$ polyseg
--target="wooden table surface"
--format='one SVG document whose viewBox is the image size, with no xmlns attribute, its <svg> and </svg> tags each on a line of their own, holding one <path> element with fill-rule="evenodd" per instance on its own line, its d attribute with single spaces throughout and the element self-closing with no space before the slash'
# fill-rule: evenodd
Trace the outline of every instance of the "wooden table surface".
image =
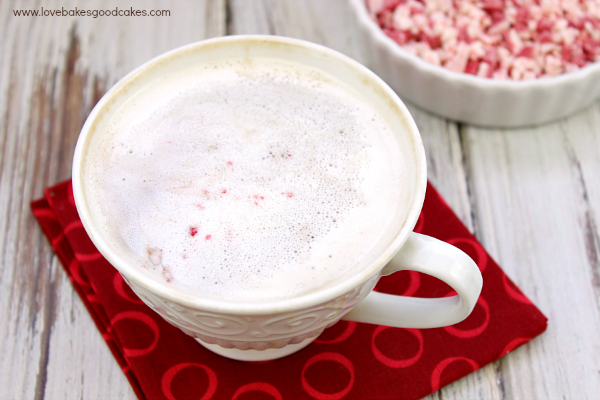
<svg viewBox="0 0 600 400">
<path fill-rule="evenodd" d="M 90 110 L 107 89 L 132 69 L 160 53 L 188 43 L 215 36 L 256 33 L 290 36 L 326 45 L 370 65 L 345 0 L 285 0 L 103 1 L 1 1 L 0 6 L 0 317 L 0 399 L 83 399 L 134 398 L 135 396 L 38 227 L 29 208 L 29 202 L 42 196 L 44 188 L 70 177 L 73 150 L 81 128 Z M 436 399 L 597 399 L 600 392 L 600 248 L 598 233 L 600 199 L 600 101 L 575 115 L 543 126 L 524 129 L 484 129 L 448 121 L 408 104 L 423 137 L 428 159 L 429 177 L 457 214 L 529 298 L 550 318 L 547 332 L 514 352 L 430 396 Z M 101 9 L 127 8 L 170 11 L 170 17 L 16 17 L 13 10 L 43 7 L 47 9 Z"/>
</svg>

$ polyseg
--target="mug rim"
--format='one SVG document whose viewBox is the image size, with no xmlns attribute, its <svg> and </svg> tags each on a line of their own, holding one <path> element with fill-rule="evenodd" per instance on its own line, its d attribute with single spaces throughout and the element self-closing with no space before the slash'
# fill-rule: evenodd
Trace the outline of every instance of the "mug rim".
<svg viewBox="0 0 600 400">
<path fill-rule="evenodd" d="M 427 168 L 423 143 L 415 122 L 405 105 L 391 88 L 380 78 L 366 67 L 349 57 L 327 47 L 303 40 L 269 35 L 233 35 L 204 40 L 179 47 L 157 56 L 139 66 L 119 80 L 101 99 L 92 110 L 85 122 L 78 138 L 73 158 L 72 177 L 73 194 L 76 207 L 83 225 L 91 241 L 111 265 L 129 281 L 129 280 L 160 297 L 181 305 L 196 309 L 229 314 L 248 315 L 273 314 L 304 309 L 327 302 L 351 291 L 359 286 L 381 270 L 400 249 L 417 222 L 423 204 L 427 182 L 426 173 Z M 96 228 L 84 194 L 84 170 L 88 137 L 95 131 L 95 127 L 107 112 L 105 108 L 111 104 L 117 96 L 126 96 L 126 86 L 137 77 L 170 60 L 174 60 L 190 51 L 200 51 L 203 47 L 242 41 L 248 43 L 268 42 L 311 50 L 335 63 L 342 63 L 364 76 L 371 83 L 377 85 L 402 113 L 407 127 L 406 133 L 413 142 L 416 161 L 416 188 L 405 219 L 390 243 L 368 266 L 342 282 L 293 297 L 265 302 L 233 301 L 202 297 L 177 290 L 154 279 L 126 261 L 108 243 Z"/>
</svg>

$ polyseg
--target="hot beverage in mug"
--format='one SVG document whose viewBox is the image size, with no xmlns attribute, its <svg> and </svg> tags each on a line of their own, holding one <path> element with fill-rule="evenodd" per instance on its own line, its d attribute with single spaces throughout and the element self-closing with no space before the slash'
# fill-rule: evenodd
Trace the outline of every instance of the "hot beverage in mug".
<svg viewBox="0 0 600 400">
<path fill-rule="evenodd" d="M 333 283 L 371 262 L 370 252 L 408 209 L 408 197 L 404 192 L 404 157 L 383 117 L 351 87 L 318 70 L 300 64 L 268 59 L 247 60 L 240 58 L 191 67 L 145 88 L 116 112 L 102 139 L 90 153 L 90 208 L 111 245 L 152 278 L 187 292 L 228 301 L 269 301 L 298 296 Z"/>
<path fill-rule="evenodd" d="M 145 303 L 167 320 L 218 354 L 242 360 L 263 360 L 285 356 L 307 345 L 326 328 L 342 318 L 400 327 L 423 328 L 448 325 L 462 321 L 473 309 L 481 289 L 481 275 L 475 263 L 462 251 L 432 238 L 412 233 L 423 203 L 426 184 L 426 161 L 417 127 L 405 107 L 389 87 L 366 68 L 337 52 L 308 42 L 271 36 L 236 36 L 208 40 L 176 49 L 144 64 L 117 83 L 94 108 L 82 130 L 75 153 L 73 169 L 73 192 L 79 214 L 90 239 Z M 457 291 L 458 296 L 438 299 L 416 299 L 370 292 L 380 277 L 402 269 L 421 271 L 443 280 Z"/>
</svg>

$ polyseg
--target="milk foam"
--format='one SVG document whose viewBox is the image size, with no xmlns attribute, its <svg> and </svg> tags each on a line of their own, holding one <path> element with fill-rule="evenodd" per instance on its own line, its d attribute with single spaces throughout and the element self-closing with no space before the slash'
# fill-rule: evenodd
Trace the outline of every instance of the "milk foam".
<svg viewBox="0 0 600 400">
<path fill-rule="evenodd" d="M 397 217 L 403 185 L 403 158 L 384 119 L 352 89 L 319 71 L 296 64 L 267 59 L 258 59 L 251 62 L 236 60 L 198 66 L 153 83 L 124 105 L 114 116 L 103 138 L 90 154 L 92 160 L 90 172 L 91 206 L 105 237 L 155 279 L 202 296 L 227 300 L 267 301 L 295 296 L 332 284 L 367 264 L 373 256 L 369 253 Z"/>
</svg>

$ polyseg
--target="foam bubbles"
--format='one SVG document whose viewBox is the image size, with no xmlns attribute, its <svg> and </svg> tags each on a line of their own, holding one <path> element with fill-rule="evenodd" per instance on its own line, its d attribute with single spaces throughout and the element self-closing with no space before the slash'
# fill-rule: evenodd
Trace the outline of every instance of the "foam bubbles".
<svg viewBox="0 0 600 400">
<path fill-rule="evenodd" d="M 114 245 L 133 255 L 145 271 L 163 281 L 206 296 L 235 300 L 265 301 L 299 295 L 315 289 L 358 267 L 394 217 L 401 190 L 402 158 L 383 119 L 350 89 L 315 70 L 271 60 L 258 60 L 249 66 L 240 60 L 231 60 L 228 67 L 197 69 L 183 79 L 163 81 L 143 95 L 150 101 L 127 104 L 115 118 L 106 138 L 94 152 L 91 173 L 93 207 Z"/>
</svg>

